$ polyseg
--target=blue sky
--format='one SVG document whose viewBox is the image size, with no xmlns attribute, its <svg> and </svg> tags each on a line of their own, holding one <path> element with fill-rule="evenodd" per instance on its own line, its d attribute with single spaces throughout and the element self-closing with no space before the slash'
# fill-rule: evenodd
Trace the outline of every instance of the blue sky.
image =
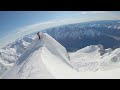
<svg viewBox="0 0 120 90">
<path fill-rule="evenodd" d="M 65 24 L 80 22 L 92 21 L 97 20 L 114 20 L 119 20 L 120 18 L 120 11 L 0 11 L 0 47 L 6 40 L 6 39 L 10 38 L 12 40 L 25 35 L 38 30 L 46 28 L 53 26 L 55 26 Z M 12 37 L 12 38 L 9 37 L 13 36 Z"/>
<path fill-rule="evenodd" d="M 1 10 L 0 15 L 0 28 L 1 32 L 0 30 L 1 35 L 0 35 L 1 37 L 5 35 L 5 34 L 10 32 L 16 29 L 16 28 L 23 27 L 27 25 L 33 24 L 35 23 L 48 21 L 59 17 L 60 18 L 64 19 L 66 18 L 70 18 L 76 15 L 75 13 L 69 12 L 59 12 L 55 11 L 57 12 L 53 11 L 54 12 L 46 11 L 4 11 L 2 12 Z"/>
</svg>

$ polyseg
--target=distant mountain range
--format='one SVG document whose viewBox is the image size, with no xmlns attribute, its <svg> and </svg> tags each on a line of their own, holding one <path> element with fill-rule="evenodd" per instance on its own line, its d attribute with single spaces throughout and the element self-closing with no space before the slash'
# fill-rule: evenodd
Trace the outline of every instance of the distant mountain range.
<svg viewBox="0 0 120 90">
<path fill-rule="evenodd" d="M 48 29 L 42 31 L 48 33 L 50 35 L 54 38 L 64 46 L 65 46 L 68 51 L 75 51 L 79 49 L 90 45 L 94 45 L 101 44 L 106 48 L 112 48 L 114 49 L 120 46 L 120 20 L 103 20 L 99 21 L 96 21 L 81 23 L 65 25 L 61 26 Z"/>
</svg>

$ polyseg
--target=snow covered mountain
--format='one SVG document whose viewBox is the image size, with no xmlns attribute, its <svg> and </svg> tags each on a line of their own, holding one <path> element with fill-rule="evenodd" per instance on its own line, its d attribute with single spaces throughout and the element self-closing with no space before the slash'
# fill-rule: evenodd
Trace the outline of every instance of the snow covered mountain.
<svg viewBox="0 0 120 90">
<path fill-rule="evenodd" d="M 18 68 L 18 70 L 14 70 L 10 69 L 13 70 L 10 72 L 15 72 L 20 71 L 20 73 L 18 74 L 11 75 L 11 76 L 7 78 L 12 78 L 12 77 L 17 78 L 42 78 L 42 76 L 29 76 L 31 72 L 25 72 L 27 73 L 23 72 L 27 70 L 29 71 L 29 69 L 32 70 L 31 67 L 37 68 L 37 67 L 42 68 L 43 66 L 43 69 L 39 70 L 38 71 L 43 73 L 43 78 L 62 78 L 63 76 L 62 74 L 61 76 L 62 69 L 63 69 L 66 77 L 64 78 L 72 78 L 67 76 L 68 75 L 73 73 L 71 72 L 77 73 L 72 76 L 75 77 L 81 78 L 83 77 L 79 77 L 78 71 L 97 71 L 101 70 L 104 71 L 108 70 L 108 71 L 112 72 L 112 68 L 115 71 L 114 69 L 119 69 L 120 53 L 120 20 L 104 20 L 100 21 L 97 21 L 82 23 L 73 24 L 65 25 L 48 29 L 41 31 L 47 33 L 50 35 L 45 34 L 43 40 L 41 41 L 42 43 L 37 43 L 36 35 L 34 34 L 28 35 L 22 38 L 18 39 L 14 42 L 8 45 L 1 49 L 0 50 L 0 76 L 6 71 L 12 67 L 13 66 L 14 68 Z M 27 52 L 25 51 L 30 51 L 32 46 L 31 45 L 36 46 L 33 45 L 39 45 L 36 48 L 40 50 L 37 50 L 34 48 L 33 49 L 29 54 L 27 53 L 30 57 L 31 58 L 28 63 L 24 63 L 27 60 L 24 58 L 23 60 L 25 61 L 21 64 L 18 65 L 18 61 L 20 61 L 21 59 L 19 58 L 27 57 L 25 53 Z M 71 52 L 69 53 L 60 53 L 61 52 L 56 53 L 56 51 L 59 51 L 60 47 L 64 48 L 63 52 Z M 51 41 L 55 41 L 55 43 L 58 43 L 62 44 L 58 47 L 54 46 L 54 42 Z M 35 58 L 37 54 L 38 51 L 40 52 L 41 56 L 38 55 L 38 58 Z M 26 67 L 21 70 L 19 70 L 23 65 L 23 63 L 25 66 Z M 61 72 L 58 72 L 58 68 L 54 69 L 56 67 L 53 67 L 54 65 L 60 69 Z M 58 64 L 52 64 L 52 63 L 61 63 L 62 66 L 57 65 Z M 59 67 L 66 67 L 70 69 L 64 69 Z M 39 61 L 38 62 L 34 62 L 34 58 Z M 41 67 L 36 63 L 42 63 Z M 40 59 L 42 55 L 42 61 L 38 60 L 39 57 Z M 31 64 L 32 63 L 33 63 L 37 66 L 31 65 Z M 56 60 L 51 61 L 54 57 L 55 59 Z M 64 65 L 63 65 L 62 65 L 62 61 L 64 61 Z M 72 71 L 66 73 L 65 71 L 70 71 L 68 70 Z M 48 76 L 45 74 L 44 73 L 48 73 Z M 49 45 L 52 45 L 50 49 Z M 65 59 L 66 55 L 68 58 Z M 49 60 L 48 62 L 49 58 L 51 58 L 50 61 Z M 46 40 L 45 36 L 46 37 L 48 38 Z M 59 53 L 61 56 L 58 56 Z M 51 62 L 51 65 L 48 64 Z M 55 48 L 55 52 L 53 48 Z M 48 46 L 45 46 L 43 45 L 47 45 Z M 36 72 L 37 70 L 35 71 L 32 72 Z"/>
<path fill-rule="evenodd" d="M 50 64 L 54 63 L 52 64 L 56 64 L 60 63 L 58 64 L 68 67 L 68 65 L 69 65 L 71 69 L 73 67 L 71 63 L 68 58 L 68 55 L 66 49 L 55 40 L 53 38 L 46 34 L 44 34 L 40 37 L 43 39 L 39 40 L 37 37 L 32 43 L 25 51 L 20 57 L 15 64 L 8 72 L 3 75 L 3 78 L 53 78 L 53 76 L 50 72 L 51 70 L 55 70 L 52 68 L 54 67 L 50 68 L 47 68 L 49 65 L 50 62 Z M 44 62 L 49 62 L 49 63 L 45 64 L 47 63 Z M 48 69 L 52 69 L 50 70 Z"/>
<path fill-rule="evenodd" d="M 15 42 L 11 43 L 8 45 L 1 49 L 0 50 L 0 75 L 1 75 L 12 66 L 13 66 L 16 61 L 20 56 L 32 42 L 34 40 L 36 36 L 32 35 L 28 35 L 24 37 L 16 40 Z"/>
<path fill-rule="evenodd" d="M 118 48 L 114 50 L 110 49 L 112 48 L 104 49 L 105 48 L 101 45 L 92 45 L 88 46 L 79 50 L 78 51 L 69 53 L 71 58 L 70 57 L 71 62 L 75 65 L 73 66 L 77 66 L 77 68 L 81 71 L 96 71 L 98 70 L 103 71 L 110 70 L 114 68 L 118 68 L 118 65 L 120 68 L 119 64 L 120 66 L 119 60 L 120 62 L 120 55 L 119 57 L 120 52 L 120 48 Z"/>
<path fill-rule="evenodd" d="M 94 45 L 88 46 L 73 53 L 67 53 L 66 49 L 54 39 L 47 34 L 42 34 L 42 39 L 40 40 L 37 38 L 35 38 L 31 44 L 24 52 L 17 61 L 12 68 L 11 68 L 0 77 L 3 79 L 35 79 L 33 78 L 45 79 L 64 78 L 120 78 L 120 62 L 119 64 L 120 58 L 120 48 L 114 50 L 108 49 L 103 49 L 105 48 L 101 45 Z M 88 70 L 92 71 L 93 70 L 94 71 L 99 70 L 96 72 L 82 72 L 82 70 L 84 71 L 88 71 Z M 105 70 L 107 71 L 100 71 L 101 69 Z M 79 68 L 78 66 L 79 64 Z"/>
<path fill-rule="evenodd" d="M 54 38 L 60 43 L 68 50 L 66 51 L 71 51 L 69 52 L 75 51 L 90 45 L 96 45 L 100 44 L 104 46 L 107 50 L 107 48 L 112 48 L 114 49 L 120 47 L 120 20 L 102 20 L 100 21 L 96 21 L 81 23 L 65 25 L 61 26 L 48 29 L 43 32 L 45 32 L 52 36 Z"/>
</svg>

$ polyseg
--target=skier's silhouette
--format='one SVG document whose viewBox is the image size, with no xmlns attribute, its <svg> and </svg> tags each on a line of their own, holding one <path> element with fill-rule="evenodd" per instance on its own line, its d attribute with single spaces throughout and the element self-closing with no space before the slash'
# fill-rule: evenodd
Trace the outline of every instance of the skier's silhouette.
<svg viewBox="0 0 120 90">
<path fill-rule="evenodd" d="M 37 34 L 39 38 L 40 41 L 40 32 L 37 33 Z"/>
</svg>

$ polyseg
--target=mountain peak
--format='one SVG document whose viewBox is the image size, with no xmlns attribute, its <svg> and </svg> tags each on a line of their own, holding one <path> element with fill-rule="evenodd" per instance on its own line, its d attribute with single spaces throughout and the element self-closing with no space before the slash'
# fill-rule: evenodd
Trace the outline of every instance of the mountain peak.
<svg viewBox="0 0 120 90">
<path fill-rule="evenodd" d="M 42 56 L 43 52 L 47 57 L 48 55 L 50 59 L 52 57 L 56 57 L 57 61 L 63 63 L 63 65 L 68 65 L 68 67 L 72 66 L 69 60 L 68 61 L 67 53 L 66 49 L 60 44 L 50 36 L 49 35 L 45 33 L 46 34 L 42 33 L 40 41 L 37 37 L 31 44 L 24 52 L 20 57 L 12 68 L 3 75 L 3 78 L 39 78 L 37 77 L 42 78 L 53 78 L 53 75 L 50 73 L 48 68 L 46 68 L 50 65 L 46 65 L 46 63 L 44 61 L 45 57 Z M 48 60 L 50 61 L 49 58 Z"/>
</svg>

